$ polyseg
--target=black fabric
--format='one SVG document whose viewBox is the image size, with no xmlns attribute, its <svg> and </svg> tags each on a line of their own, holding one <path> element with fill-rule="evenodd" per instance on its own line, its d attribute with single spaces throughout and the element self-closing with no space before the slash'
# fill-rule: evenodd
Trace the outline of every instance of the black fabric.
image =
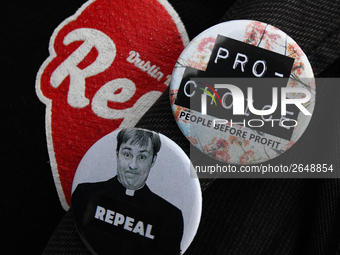
<svg viewBox="0 0 340 255">
<path fill-rule="evenodd" d="M 3 96 L 3 112 L 6 122 L 3 126 L 2 160 L 6 168 L 2 175 L 3 182 L 1 195 L 2 215 L 2 254 L 39 254 L 59 220 L 63 214 L 55 190 L 49 164 L 44 133 L 44 106 L 36 97 L 33 86 L 37 70 L 48 55 L 47 49 L 49 37 L 60 22 L 74 13 L 84 1 L 59 1 L 54 3 L 46 2 L 13 3 L 3 16 L 5 29 L 12 21 L 11 33 L 5 33 L 2 48 L 6 49 L 8 58 L 3 74 L 10 75 L 5 84 L 11 96 L 7 97 Z M 292 179 L 260 180 L 229 180 L 225 179 L 211 180 L 201 180 L 203 195 L 203 209 L 202 220 L 196 238 L 185 254 L 306 254 L 325 255 L 340 254 L 339 239 L 340 193 L 338 180 L 296 180 Z M 230 10 L 230 1 L 188 1 L 172 0 L 171 2 L 186 26 L 190 38 L 212 25 L 217 23 L 224 14 L 223 20 L 238 19 L 252 19 L 267 22 L 283 30 L 298 42 L 310 59 L 315 74 L 320 77 L 339 77 L 340 71 L 339 50 L 339 25 L 340 13 L 339 1 L 288 1 L 238 0 Z M 314 116 L 306 132 L 294 147 L 272 162 L 276 164 L 284 162 L 309 163 L 317 158 L 322 162 L 333 162 L 335 170 L 339 170 L 340 113 L 339 96 L 339 88 L 317 88 L 317 103 Z M 138 126 L 156 130 L 173 139 L 189 154 L 190 150 L 188 141 L 183 137 L 172 116 L 167 91 L 138 124 Z M 62 219 L 44 250 L 43 254 L 90 254 L 79 238 L 73 222 L 71 210 Z M 15 19 L 21 20 L 15 24 Z M 41 177 L 42 169 L 45 174 Z M 324 114 L 329 111 L 333 114 Z M 38 182 L 40 186 L 33 184 Z"/>
<path fill-rule="evenodd" d="M 271 1 L 259 0 L 241 0 L 236 2 L 230 10 L 223 16 L 222 21 L 237 19 L 247 19 L 256 20 L 268 23 L 282 30 L 295 40 L 307 55 L 311 63 L 314 72 L 316 76 L 319 74 L 339 57 L 340 51 L 340 2 L 323 0 L 319 1 L 301 0 L 302 1 L 294 0 L 283 1 L 275 0 Z"/>
<path fill-rule="evenodd" d="M 59 201 L 51 171 L 47 147 L 45 131 L 45 106 L 38 98 L 35 91 L 35 81 L 38 70 L 49 55 L 48 48 L 50 38 L 55 28 L 65 19 L 75 13 L 85 0 L 67 0 L 53 1 L 33 0 L 31 1 L 12 1 L 2 2 L 0 19 L 1 23 L 1 40 L 0 44 L 1 58 L 1 98 L 0 102 L 1 116 L 0 135 L 1 133 L 0 152 L 1 165 L 0 170 L 0 223 L 1 229 L 0 254 L 40 254 L 65 213 Z"/>
</svg>

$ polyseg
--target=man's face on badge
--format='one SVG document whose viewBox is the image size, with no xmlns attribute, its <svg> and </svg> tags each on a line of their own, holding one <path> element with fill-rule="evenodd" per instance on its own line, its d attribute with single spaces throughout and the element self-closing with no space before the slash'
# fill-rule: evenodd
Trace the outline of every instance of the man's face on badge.
<svg viewBox="0 0 340 255">
<path fill-rule="evenodd" d="M 131 144 L 131 138 L 126 143 L 122 143 L 117 154 L 117 173 L 118 179 L 124 187 L 128 189 L 135 190 L 141 188 L 145 183 L 148 177 L 151 168 L 154 164 L 156 159 L 153 155 L 153 151 L 151 139 L 149 137 L 147 146 L 141 146 L 137 143 Z"/>
</svg>

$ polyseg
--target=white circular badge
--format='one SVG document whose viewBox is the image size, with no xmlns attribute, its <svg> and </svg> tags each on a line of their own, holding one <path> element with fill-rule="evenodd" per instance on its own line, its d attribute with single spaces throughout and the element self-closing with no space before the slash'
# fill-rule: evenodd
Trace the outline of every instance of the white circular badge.
<svg viewBox="0 0 340 255">
<path fill-rule="evenodd" d="M 194 238 L 200 221 L 202 202 L 201 191 L 198 178 L 193 178 L 195 173 L 189 159 L 179 146 L 163 135 L 144 129 L 131 128 L 115 131 L 104 137 L 92 146 L 80 162 L 74 178 L 72 190 L 72 208 L 77 228 L 82 239 L 90 251 L 94 254 L 177 254 L 184 253 Z"/>
<path fill-rule="evenodd" d="M 206 30 L 193 39 L 181 54 L 173 71 L 170 87 L 170 97 L 173 113 L 179 127 L 188 140 L 201 151 L 215 159 L 228 163 L 242 165 L 261 163 L 277 157 L 289 149 L 302 135 L 308 126 L 314 109 L 316 92 L 314 76 L 311 66 L 305 54 L 295 41 L 282 31 L 268 24 L 256 21 L 246 20 L 236 20 L 218 24 Z"/>
</svg>

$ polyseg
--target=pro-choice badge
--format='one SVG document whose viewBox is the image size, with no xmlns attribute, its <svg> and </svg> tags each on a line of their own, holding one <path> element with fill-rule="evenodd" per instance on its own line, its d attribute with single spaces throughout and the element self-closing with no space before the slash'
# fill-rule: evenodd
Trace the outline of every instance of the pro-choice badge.
<svg viewBox="0 0 340 255">
<path fill-rule="evenodd" d="M 94 254 L 115 254 L 124 255 L 147 254 L 160 255 L 158 254 L 174 255 L 183 254 L 195 236 L 200 219 L 202 202 L 200 185 L 197 178 L 191 178 L 195 173 L 189 159 L 179 146 L 163 135 L 148 130 L 132 128 L 115 131 L 104 137 L 94 144 L 87 152 L 78 166 L 72 186 L 72 208 L 77 229 L 82 239 L 90 251 Z"/>
<path fill-rule="evenodd" d="M 301 136 L 309 124 L 315 104 L 315 83 L 312 68 L 305 54 L 295 41 L 282 31 L 268 24 L 256 21 L 244 20 L 237 20 L 219 24 L 205 31 L 192 40 L 180 56 L 174 69 L 170 86 L 170 96 L 173 113 L 178 124 L 183 133 L 193 145 L 206 154 L 223 162 L 242 165 L 260 163 L 276 157 L 288 150 Z"/>
</svg>

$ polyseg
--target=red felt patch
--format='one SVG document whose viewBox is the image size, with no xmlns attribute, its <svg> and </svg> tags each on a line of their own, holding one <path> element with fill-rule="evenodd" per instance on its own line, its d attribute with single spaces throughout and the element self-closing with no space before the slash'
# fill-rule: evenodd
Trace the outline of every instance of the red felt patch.
<svg viewBox="0 0 340 255">
<path fill-rule="evenodd" d="M 40 68 L 37 78 L 37 93 L 39 97 L 46 105 L 46 129 L 49 152 L 53 174 L 61 201 L 66 210 L 70 204 L 71 192 L 73 177 L 79 163 L 86 152 L 94 143 L 107 134 L 118 128 L 132 126 L 138 121 L 144 112 L 139 111 L 141 105 L 149 107 L 167 87 L 172 70 L 178 57 L 188 40 L 183 26 L 171 6 L 166 1 L 134 0 L 127 2 L 123 0 L 99 0 L 88 2 L 73 16 L 66 20 L 57 28 L 52 36 L 50 46 L 50 56 Z"/>
</svg>

